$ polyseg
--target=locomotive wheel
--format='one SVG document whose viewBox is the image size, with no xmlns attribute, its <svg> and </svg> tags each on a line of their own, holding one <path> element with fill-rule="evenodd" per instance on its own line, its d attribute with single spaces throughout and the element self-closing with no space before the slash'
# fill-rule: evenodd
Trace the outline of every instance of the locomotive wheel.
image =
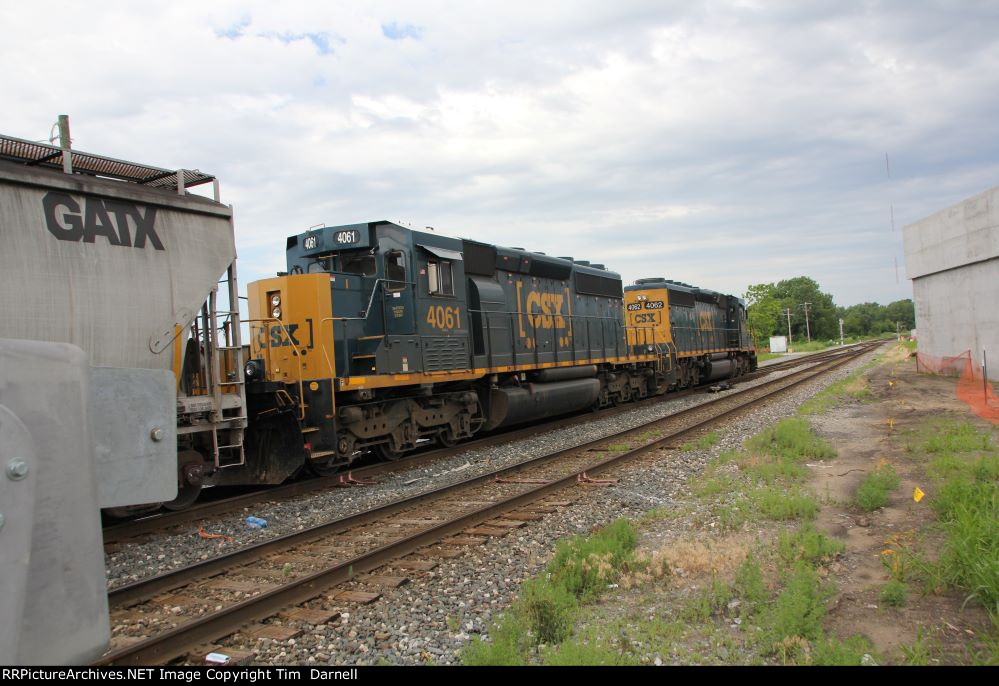
<svg viewBox="0 0 999 686">
<path fill-rule="evenodd" d="M 175 511 L 186 509 L 195 503 L 202 489 L 201 480 L 204 467 L 204 460 L 199 452 L 192 450 L 188 450 L 178 454 L 178 491 L 177 496 L 174 500 L 163 503 L 163 507 L 168 510 Z"/>
<path fill-rule="evenodd" d="M 336 457 L 325 460 L 318 460 L 314 461 L 310 460 L 307 466 L 308 471 L 319 477 L 324 477 L 333 476 L 343 471 L 347 464 L 342 461 L 338 461 Z"/>
<path fill-rule="evenodd" d="M 445 448 L 453 448 L 458 442 L 453 433 L 450 427 L 448 427 L 441 430 L 437 435 L 437 440 L 440 445 Z"/>
<path fill-rule="evenodd" d="M 405 452 L 397 451 L 390 445 L 390 441 L 373 445 L 372 449 L 375 455 L 382 460 L 387 461 L 395 461 L 402 458 Z"/>
</svg>

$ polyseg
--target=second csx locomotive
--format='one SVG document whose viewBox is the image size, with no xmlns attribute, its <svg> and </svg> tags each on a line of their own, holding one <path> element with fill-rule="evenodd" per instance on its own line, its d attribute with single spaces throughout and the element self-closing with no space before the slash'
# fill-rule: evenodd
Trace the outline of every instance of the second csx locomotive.
<svg viewBox="0 0 999 686">
<path fill-rule="evenodd" d="M 429 438 L 447 446 L 482 431 L 589 408 L 626 402 L 724 376 L 735 376 L 755 368 L 756 356 L 745 328 L 745 308 L 738 299 L 660 279 L 649 279 L 623 290 L 620 276 L 597 264 L 412 230 L 387 221 L 314 229 L 287 239 L 287 272 L 248 285 L 250 352 L 246 370 L 250 423 L 247 444 L 261 482 L 278 483 L 306 463 L 317 473 L 331 473 L 369 450 L 393 460 Z"/>
</svg>

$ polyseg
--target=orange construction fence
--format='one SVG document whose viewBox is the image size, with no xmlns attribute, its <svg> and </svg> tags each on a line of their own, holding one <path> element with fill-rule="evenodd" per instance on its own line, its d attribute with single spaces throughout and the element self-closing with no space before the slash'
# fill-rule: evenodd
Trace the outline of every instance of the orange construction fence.
<svg viewBox="0 0 999 686">
<path fill-rule="evenodd" d="M 992 382 L 986 380 L 982 366 L 974 360 L 970 350 L 955 356 L 938 357 L 916 352 L 917 371 L 958 377 L 956 392 L 957 398 L 968 405 L 976 415 L 993 422 L 999 424 L 999 399 L 996 395 Z"/>
</svg>

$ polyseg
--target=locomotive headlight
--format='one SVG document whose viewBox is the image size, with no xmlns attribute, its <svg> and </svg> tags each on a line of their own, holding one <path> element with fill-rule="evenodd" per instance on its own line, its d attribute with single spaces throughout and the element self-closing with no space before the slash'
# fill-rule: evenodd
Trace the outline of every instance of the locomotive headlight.
<svg viewBox="0 0 999 686">
<path fill-rule="evenodd" d="M 270 297 L 270 303 L 273 308 L 277 308 L 281 303 L 281 298 L 279 293 L 272 293 Z"/>
<path fill-rule="evenodd" d="M 263 360 L 256 359 L 247 361 L 244 367 L 245 376 L 247 380 L 255 380 L 263 378 L 264 374 Z"/>
<path fill-rule="evenodd" d="M 281 317 L 282 312 L 280 307 L 274 307 L 271 312 L 273 320 L 274 319 L 280 319 Z"/>
</svg>

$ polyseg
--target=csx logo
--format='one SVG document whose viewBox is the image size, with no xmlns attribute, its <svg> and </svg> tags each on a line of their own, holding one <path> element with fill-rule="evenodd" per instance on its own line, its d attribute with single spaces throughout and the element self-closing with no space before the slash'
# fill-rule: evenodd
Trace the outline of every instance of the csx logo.
<svg viewBox="0 0 999 686">
<path fill-rule="evenodd" d="M 134 203 L 118 200 L 106 200 L 84 196 L 82 205 L 71 195 L 54 191 L 46 194 L 42 200 L 47 228 L 58 240 L 78 242 L 94 243 L 99 235 L 113 246 L 145 248 L 147 241 L 155 250 L 164 251 L 164 246 L 154 230 L 156 210 L 153 206 L 142 209 Z M 134 225 L 134 233 L 130 230 Z"/>
<path fill-rule="evenodd" d="M 260 349 L 290 346 L 299 347 L 300 343 L 296 335 L 299 325 L 297 324 L 288 324 L 282 327 L 278 325 L 271 326 L 268 330 L 261 327 L 257 329 L 256 342 Z"/>
<path fill-rule="evenodd" d="M 713 322 L 712 313 L 709 311 L 703 311 L 699 313 L 699 329 L 708 331 L 713 330 Z"/>
<path fill-rule="evenodd" d="M 633 324 L 653 324 L 657 323 L 657 313 L 653 312 L 649 312 L 647 313 L 638 313 L 633 315 Z"/>
<path fill-rule="evenodd" d="M 566 322 L 562 314 L 562 308 L 564 300 L 564 294 L 548 293 L 539 293 L 535 291 L 530 291 L 527 296 L 525 302 L 528 322 L 537 328 L 551 328 L 562 329 L 566 328 Z"/>
</svg>

